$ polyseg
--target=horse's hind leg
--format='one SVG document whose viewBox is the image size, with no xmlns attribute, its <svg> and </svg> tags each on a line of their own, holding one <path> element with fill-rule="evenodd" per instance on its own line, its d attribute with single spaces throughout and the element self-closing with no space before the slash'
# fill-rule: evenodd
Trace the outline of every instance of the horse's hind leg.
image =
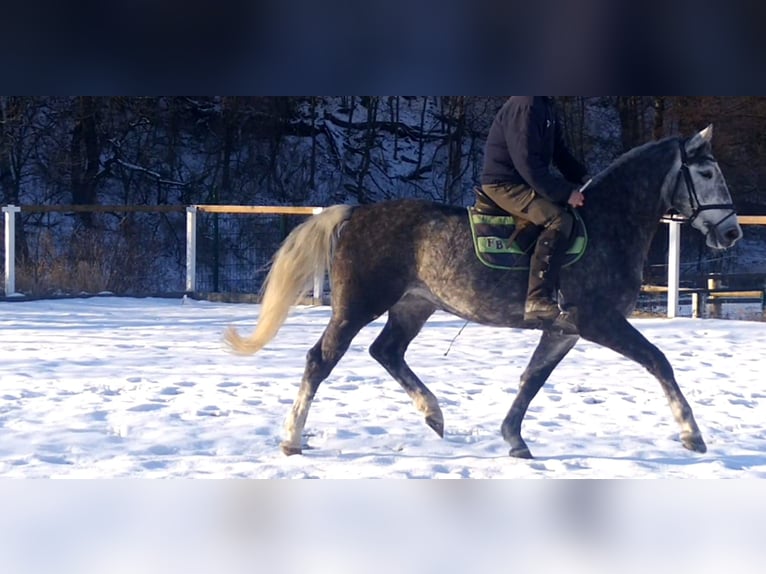
<svg viewBox="0 0 766 574">
<path fill-rule="evenodd" d="M 681 440 L 684 447 L 695 452 L 704 453 L 707 449 L 693 415 L 692 410 L 682 393 L 675 379 L 672 367 L 663 353 L 651 343 L 620 314 L 602 312 L 586 318 L 580 314 L 580 332 L 583 338 L 611 349 L 640 364 L 658 379 L 670 405 L 673 414 L 681 429 Z"/>
<path fill-rule="evenodd" d="M 436 398 L 431 392 L 413 372 L 404 360 L 404 356 L 409 344 L 420 331 L 427 320 L 435 310 L 432 304 L 423 299 L 412 296 L 406 296 L 388 311 L 388 320 L 383 330 L 370 347 L 370 353 L 404 389 L 413 401 L 416 407 L 425 417 L 426 424 L 442 438 L 444 433 L 444 422 L 442 412 Z"/>
<path fill-rule="evenodd" d="M 531 402 L 555 368 L 574 346 L 579 339 L 578 335 L 566 335 L 559 332 L 554 333 L 545 331 L 527 367 L 521 377 L 519 391 L 501 427 L 503 437 L 511 445 L 510 456 L 529 459 L 533 457 L 521 435 L 521 427 L 523 419 Z"/>
<path fill-rule="evenodd" d="M 298 393 L 285 423 L 286 438 L 281 444 L 281 449 L 284 454 L 289 455 L 301 454 L 302 450 L 301 439 L 310 407 L 319 386 L 329 375 L 332 370 L 347 350 L 352 340 L 364 326 L 374 319 L 374 317 L 350 319 L 343 317 L 339 317 L 334 313 L 324 332 L 317 343 L 308 352 L 304 373 Z"/>
</svg>

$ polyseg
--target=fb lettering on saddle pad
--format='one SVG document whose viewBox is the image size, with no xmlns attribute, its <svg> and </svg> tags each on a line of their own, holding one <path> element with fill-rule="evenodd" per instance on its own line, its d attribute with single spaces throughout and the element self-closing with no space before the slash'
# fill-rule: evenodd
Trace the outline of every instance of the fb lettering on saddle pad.
<svg viewBox="0 0 766 574">
<path fill-rule="evenodd" d="M 530 258 L 537 238 L 542 229 L 530 224 L 518 226 L 514 217 L 510 215 L 490 215 L 477 212 L 472 206 L 468 209 L 475 251 L 478 258 L 486 266 L 497 269 L 524 270 L 529 268 Z M 585 251 L 588 241 L 586 229 L 580 216 L 574 210 L 575 226 L 566 254 L 565 267 L 579 260 Z"/>
</svg>

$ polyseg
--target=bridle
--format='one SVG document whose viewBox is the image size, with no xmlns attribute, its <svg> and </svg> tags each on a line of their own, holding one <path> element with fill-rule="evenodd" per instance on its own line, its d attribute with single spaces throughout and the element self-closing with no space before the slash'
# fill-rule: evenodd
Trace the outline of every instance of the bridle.
<svg viewBox="0 0 766 574">
<path fill-rule="evenodd" d="M 678 177 L 684 180 L 689 198 L 689 202 L 692 209 L 692 213 L 687 220 L 691 225 L 702 212 L 710 210 L 730 210 L 730 213 L 716 223 L 710 226 L 715 229 L 731 217 L 736 217 L 736 210 L 733 204 L 716 204 L 702 205 L 698 197 L 690 171 L 690 163 L 688 155 L 686 151 L 686 140 L 679 140 L 681 158 L 682 162 Z M 710 155 L 705 155 L 698 159 L 701 161 L 708 161 L 716 163 L 716 160 Z M 675 204 L 675 196 L 681 183 L 677 181 L 671 200 L 671 205 Z"/>
</svg>

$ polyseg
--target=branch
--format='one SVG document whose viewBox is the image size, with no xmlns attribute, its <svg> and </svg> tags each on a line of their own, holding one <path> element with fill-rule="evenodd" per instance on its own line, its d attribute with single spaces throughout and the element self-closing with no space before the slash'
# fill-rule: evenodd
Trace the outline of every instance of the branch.
<svg viewBox="0 0 766 574">
<path fill-rule="evenodd" d="M 115 163 L 127 169 L 144 173 L 157 180 L 158 183 L 167 185 L 171 185 L 179 187 L 184 187 L 188 184 L 184 182 L 176 181 L 163 178 L 159 173 L 150 169 L 124 161 L 118 158 L 112 158 L 109 163 Z"/>
</svg>

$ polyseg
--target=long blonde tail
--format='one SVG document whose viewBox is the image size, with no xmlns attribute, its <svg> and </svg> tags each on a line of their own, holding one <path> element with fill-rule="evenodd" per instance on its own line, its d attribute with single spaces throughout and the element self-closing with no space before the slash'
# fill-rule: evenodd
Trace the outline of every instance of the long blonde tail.
<svg viewBox="0 0 766 574">
<path fill-rule="evenodd" d="M 254 354 L 272 340 L 286 319 L 291 306 L 299 302 L 308 292 L 317 273 L 323 274 L 329 268 L 334 234 L 339 225 L 350 216 L 351 207 L 346 205 L 337 205 L 325 209 L 320 213 L 308 219 L 290 233 L 274 256 L 270 270 L 265 280 L 262 292 L 261 314 L 254 332 L 247 338 L 240 336 L 235 327 L 228 327 L 224 334 L 224 340 L 234 352 L 245 355 Z"/>
</svg>

